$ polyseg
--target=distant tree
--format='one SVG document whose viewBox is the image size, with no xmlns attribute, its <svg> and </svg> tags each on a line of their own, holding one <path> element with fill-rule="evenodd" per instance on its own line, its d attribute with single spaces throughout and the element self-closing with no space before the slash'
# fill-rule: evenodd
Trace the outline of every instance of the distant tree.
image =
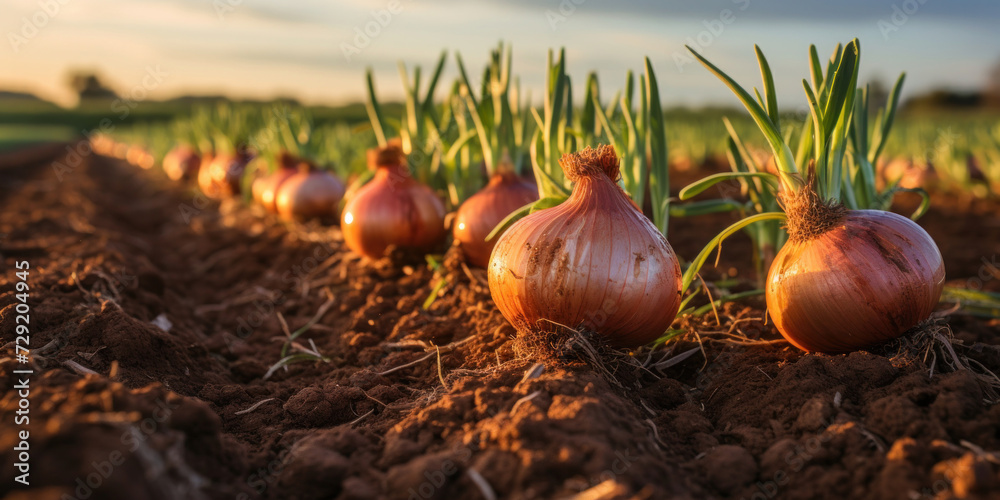
<svg viewBox="0 0 1000 500">
<path fill-rule="evenodd" d="M 984 100 L 987 106 L 1000 107 L 1000 60 L 990 70 L 984 91 Z"/>
<path fill-rule="evenodd" d="M 935 89 L 926 93 L 914 96 L 904 103 L 903 107 L 909 110 L 954 109 L 974 109 L 982 106 L 984 101 L 983 96 L 980 92 L 961 92 L 948 89 Z"/>
<path fill-rule="evenodd" d="M 888 101 L 889 90 L 883 80 L 879 76 L 875 76 L 868 84 L 869 92 L 869 110 L 876 110 L 885 107 Z"/>
<path fill-rule="evenodd" d="M 104 84 L 96 73 L 88 71 L 77 71 L 70 72 L 67 78 L 68 83 L 72 91 L 76 93 L 81 103 L 87 100 L 98 99 L 113 99 L 117 97 L 116 93 Z"/>
</svg>

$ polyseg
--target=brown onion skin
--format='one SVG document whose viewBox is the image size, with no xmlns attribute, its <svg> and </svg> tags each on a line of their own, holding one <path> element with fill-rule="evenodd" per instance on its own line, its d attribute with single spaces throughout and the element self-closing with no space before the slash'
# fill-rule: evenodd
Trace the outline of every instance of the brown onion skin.
<svg viewBox="0 0 1000 500">
<path fill-rule="evenodd" d="M 168 178 L 177 181 L 188 181 L 195 178 L 199 167 L 201 163 L 201 159 L 198 153 L 192 147 L 182 145 L 174 148 L 166 154 L 162 162 L 162 167 Z"/>
<path fill-rule="evenodd" d="M 129 145 L 124 143 L 115 143 L 111 151 L 114 157 L 125 161 L 127 157 L 127 153 L 129 149 Z"/>
<path fill-rule="evenodd" d="M 252 190 L 257 190 L 255 197 L 260 204 L 268 211 L 272 213 L 277 213 L 278 211 L 276 204 L 277 192 L 285 181 L 295 175 L 299 171 L 295 168 L 291 167 L 280 167 L 277 171 L 267 174 L 253 182 Z"/>
<path fill-rule="evenodd" d="M 204 158 L 197 177 L 197 183 L 200 189 L 205 196 L 212 199 L 217 199 L 221 197 L 220 190 L 215 181 L 212 172 L 218 155 L 213 155 L 210 157 Z"/>
<path fill-rule="evenodd" d="M 945 271 L 941 254 L 931 237 L 919 226 L 909 219 L 894 213 L 875 210 L 849 210 L 845 219 L 825 232 L 805 241 L 789 241 L 778 253 L 768 275 L 766 294 L 768 312 L 780 333 L 791 343 L 802 350 L 832 353 L 849 352 L 896 338 L 930 316 L 937 305 L 944 285 Z"/>
<path fill-rule="evenodd" d="M 502 172 L 492 176 L 487 186 L 467 199 L 458 209 L 453 224 L 453 238 L 459 242 L 468 263 L 486 269 L 497 237 L 488 242 L 484 240 L 502 220 L 516 210 L 538 199 L 537 187 L 511 172 Z"/>
<path fill-rule="evenodd" d="M 341 228 L 346 244 L 356 253 L 372 259 L 382 258 L 389 245 L 405 249 L 421 251 L 431 250 L 442 243 L 446 233 L 444 225 L 445 209 L 443 203 L 432 190 L 411 177 L 400 153 L 397 159 L 380 161 L 372 179 L 355 193 L 345 205 L 341 219 Z"/>
<path fill-rule="evenodd" d="M 600 173 L 578 178 L 569 199 L 558 206 L 533 213 L 513 224 L 499 239 L 493 251 L 488 270 L 489 287 L 494 301 L 504 317 L 520 331 L 551 331 L 557 323 L 574 329 L 583 328 L 601 333 L 612 346 L 628 347 L 644 345 L 662 336 L 673 321 L 680 307 L 681 272 L 678 260 L 666 239 L 608 175 Z"/>
<path fill-rule="evenodd" d="M 880 183 L 884 186 L 898 181 L 898 186 L 904 188 L 910 189 L 927 187 L 926 186 L 937 181 L 937 175 L 932 165 L 928 162 L 918 162 L 911 158 L 898 157 L 881 166 L 880 177 Z"/>
<path fill-rule="evenodd" d="M 277 208 L 275 204 L 277 191 L 283 182 L 298 172 L 297 164 L 298 160 L 292 155 L 286 152 L 282 152 L 277 155 L 275 159 L 278 167 L 274 172 L 267 173 L 262 169 L 257 170 L 259 176 L 255 179 L 251 185 L 251 190 L 252 198 L 269 212 L 277 213 Z M 264 158 L 259 157 L 253 161 L 264 161 Z"/>
<path fill-rule="evenodd" d="M 133 145 L 127 148 L 125 156 L 126 161 L 130 164 L 145 169 L 151 169 L 155 162 L 149 152 L 141 146 Z"/>
<path fill-rule="evenodd" d="M 291 221 L 296 220 L 318 219 L 324 222 L 331 222 L 337 219 L 339 204 L 345 193 L 346 187 L 337 177 L 330 173 L 307 164 L 301 166 L 294 174 L 286 178 L 276 189 L 275 206 L 277 212 L 282 219 Z"/>
<path fill-rule="evenodd" d="M 276 172 L 262 172 L 258 170 L 255 174 L 255 177 L 251 184 L 251 198 L 257 203 L 263 206 L 263 192 L 268 188 L 268 184 L 272 181 L 272 177 Z"/>
<path fill-rule="evenodd" d="M 211 186 L 211 178 L 208 174 L 208 170 L 215 158 L 216 154 L 213 150 L 202 154 L 201 161 L 195 175 L 195 183 L 204 194 L 207 187 Z"/>
<path fill-rule="evenodd" d="M 218 199 L 228 198 L 239 194 L 241 178 L 246 167 L 253 157 L 247 154 L 241 153 L 235 155 L 225 154 L 215 155 L 207 165 L 203 164 L 199 171 L 198 184 L 204 194 L 209 198 Z"/>
</svg>

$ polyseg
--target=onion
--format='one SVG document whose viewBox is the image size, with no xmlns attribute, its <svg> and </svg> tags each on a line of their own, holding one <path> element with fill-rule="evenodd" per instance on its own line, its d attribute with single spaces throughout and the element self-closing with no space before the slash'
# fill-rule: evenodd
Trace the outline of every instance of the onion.
<svg viewBox="0 0 1000 500">
<path fill-rule="evenodd" d="M 966 159 L 966 164 L 970 179 L 974 181 L 982 181 L 986 180 L 985 174 L 978 160 L 974 154 L 968 153 Z"/>
<path fill-rule="evenodd" d="M 398 146 L 390 146 L 380 150 L 373 162 L 376 170 L 372 180 L 358 190 L 348 201 L 342 214 L 341 227 L 346 244 L 357 253 L 373 259 L 381 258 L 390 244 L 402 248 L 423 251 L 430 250 L 440 244 L 445 235 L 444 221 L 445 211 L 444 205 L 431 189 L 412 178 L 408 171 L 404 154 Z"/>
<path fill-rule="evenodd" d="M 137 145 L 132 145 L 127 148 L 125 155 L 126 161 L 132 165 L 145 169 L 151 169 L 155 164 L 155 160 L 149 152 L 144 147 Z"/>
<path fill-rule="evenodd" d="M 906 189 L 921 188 L 936 180 L 936 173 L 932 165 L 928 162 L 918 162 L 910 158 L 899 157 L 892 160 L 882 166 L 882 183 L 887 185 L 898 180 L 898 186 Z"/>
<path fill-rule="evenodd" d="M 277 213 L 277 207 L 275 203 L 277 191 L 286 180 L 297 173 L 296 162 L 295 158 L 287 153 L 283 152 L 278 155 L 277 160 L 278 167 L 276 171 L 269 173 L 264 172 L 258 177 L 254 181 L 251 185 L 251 192 L 253 199 L 263 206 L 266 210 L 273 213 Z"/>
<path fill-rule="evenodd" d="M 514 211 L 538 199 L 537 187 L 509 171 L 493 174 L 487 186 L 466 200 L 457 211 L 453 225 L 453 235 L 455 240 L 459 242 L 468 262 L 473 265 L 485 268 L 489 264 L 490 255 L 497 240 L 485 241 L 486 238 L 499 223 Z"/>
<path fill-rule="evenodd" d="M 789 240 L 778 253 L 769 271 L 766 292 L 768 311 L 780 333 L 792 344 L 806 351 L 847 352 L 895 338 L 930 316 L 938 303 L 943 287 L 945 272 L 941 254 L 931 237 L 913 221 L 897 214 L 876 210 L 847 210 L 838 204 L 821 202 L 812 187 L 808 186 L 796 194 L 782 196 L 788 216 Z"/>
<path fill-rule="evenodd" d="M 198 180 L 199 187 L 207 197 L 215 199 L 227 198 L 239 194 L 240 190 L 240 182 L 245 169 L 252 156 L 245 153 L 239 153 L 234 155 L 222 154 L 215 155 L 207 165 L 203 164 L 199 171 Z"/>
<path fill-rule="evenodd" d="M 118 159 L 122 160 L 126 160 L 128 149 L 129 151 L 129 144 L 115 142 L 111 150 L 112 156 Z"/>
<path fill-rule="evenodd" d="M 216 199 L 220 197 L 219 189 L 214 180 L 212 173 L 216 160 L 221 157 L 218 154 L 213 156 L 204 158 L 197 177 L 197 183 L 201 191 L 209 198 Z"/>
<path fill-rule="evenodd" d="M 175 181 L 190 180 L 196 176 L 201 160 L 197 152 L 191 147 L 185 145 L 181 145 L 174 148 L 166 154 L 162 162 L 162 167 L 167 177 Z"/>
<path fill-rule="evenodd" d="M 618 157 L 611 146 L 600 146 L 596 150 L 588 148 L 574 155 L 564 155 L 559 162 L 568 178 L 576 183 L 569 199 L 556 207 L 538 211 L 515 223 L 499 239 L 489 262 L 488 278 L 491 294 L 501 313 L 521 332 L 535 332 L 550 329 L 555 324 L 592 330 L 604 335 L 614 346 L 637 346 L 653 341 L 664 333 L 674 319 L 680 306 L 681 272 L 676 256 L 665 238 L 616 183 L 620 176 Z"/>
<path fill-rule="evenodd" d="M 336 221 L 340 202 L 345 193 L 345 186 L 338 178 L 326 171 L 318 169 L 312 163 L 304 161 L 299 164 L 294 174 L 288 177 L 282 182 L 275 182 L 276 189 L 275 204 L 277 213 L 285 220 L 300 220 L 316 218 L 324 221 Z"/>
</svg>

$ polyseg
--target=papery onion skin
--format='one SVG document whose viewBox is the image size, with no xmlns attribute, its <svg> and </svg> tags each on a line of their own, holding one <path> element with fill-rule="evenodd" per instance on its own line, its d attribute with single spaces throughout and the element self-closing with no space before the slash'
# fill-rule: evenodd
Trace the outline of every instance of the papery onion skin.
<svg viewBox="0 0 1000 500">
<path fill-rule="evenodd" d="M 128 151 L 130 146 L 125 143 L 115 143 L 111 152 L 114 157 L 122 160 L 126 160 Z"/>
<path fill-rule="evenodd" d="M 899 157 L 880 165 L 879 176 L 878 180 L 881 185 L 886 186 L 895 183 L 900 187 L 908 189 L 922 188 L 937 181 L 937 175 L 932 163 L 924 161 L 915 161 L 911 158 Z"/>
<path fill-rule="evenodd" d="M 149 169 L 153 167 L 155 163 L 155 161 L 152 156 L 143 146 L 133 145 L 128 147 L 125 158 L 129 164 L 145 169 Z"/>
<path fill-rule="evenodd" d="M 165 155 L 162 164 L 164 172 L 170 180 L 183 181 L 194 179 L 197 175 L 198 169 L 201 163 L 201 159 L 197 151 L 188 146 L 181 145 L 174 148 Z"/>
<path fill-rule="evenodd" d="M 219 199 L 231 197 L 240 194 L 240 184 L 243 173 L 248 163 L 253 159 L 252 155 L 241 153 L 233 155 L 223 154 L 214 156 L 208 164 L 203 163 L 198 176 L 198 184 L 204 194 L 208 197 L 214 199 Z"/>
<path fill-rule="evenodd" d="M 253 199 L 270 212 L 277 213 L 276 200 L 277 191 L 286 180 L 298 172 L 297 161 L 293 156 L 284 151 L 276 156 L 276 162 L 278 167 L 275 171 L 268 173 L 258 168 L 259 177 L 256 178 L 251 185 L 251 191 Z M 264 161 L 264 158 L 259 157 L 253 161 Z"/>
<path fill-rule="evenodd" d="M 286 220 L 296 220 L 319 219 L 324 222 L 331 222 L 337 219 L 339 204 L 345 193 L 345 186 L 338 178 L 328 172 L 314 168 L 310 165 L 305 165 L 278 185 L 274 204 L 279 215 Z"/>
<path fill-rule="evenodd" d="M 666 239 L 632 202 L 614 181 L 619 176 L 618 161 L 613 148 L 604 145 L 596 150 L 587 149 L 577 154 L 589 162 L 600 161 L 605 172 L 575 176 L 567 167 L 567 156 L 561 161 L 570 179 L 577 179 L 570 198 L 558 206 L 533 213 L 513 224 L 499 239 L 491 257 L 488 272 L 489 287 L 494 301 L 504 317 L 522 332 L 552 331 L 557 325 L 593 330 L 605 337 L 611 345 L 624 347 L 644 345 L 663 335 L 676 316 L 680 305 L 681 273 L 678 260 Z"/>
<path fill-rule="evenodd" d="M 261 183 L 259 197 L 259 203 L 268 211 L 274 213 L 278 212 L 276 203 L 277 193 L 285 182 L 297 173 L 297 169 L 289 167 L 282 167 L 260 179 Z"/>
<path fill-rule="evenodd" d="M 768 275 L 766 294 L 768 312 L 780 333 L 791 343 L 802 350 L 835 353 L 849 352 L 896 338 L 930 316 L 937 305 L 944 285 L 945 271 L 941 253 L 932 239 L 922 228 L 909 219 L 894 213 L 875 210 L 848 210 L 843 219 L 821 234 L 805 239 L 790 239 L 776 256 Z"/>
<path fill-rule="evenodd" d="M 215 162 L 216 156 L 204 158 L 198 173 L 197 180 L 198 187 L 206 197 L 213 199 L 218 199 L 220 196 L 219 189 L 214 180 L 211 171 Z"/>
<path fill-rule="evenodd" d="M 264 202 L 264 192 L 269 190 L 273 191 L 271 186 L 275 175 L 279 173 L 280 169 L 274 172 L 269 172 L 258 170 L 254 174 L 255 177 L 251 184 L 251 196 L 254 201 L 264 207 L 267 208 Z M 273 205 L 273 192 L 272 193 L 272 207 Z M 256 161 L 262 161 L 259 157 Z M 295 172 L 291 172 L 289 175 L 293 174 Z"/>
<path fill-rule="evenodd" d="M 459 242 L 468 263 L 474 266 L 484 268 L 488 267 L 490 256 L 498 238 L 488 242 L 484 240 L 501 221 L 516 210 L 538 199 L 537 187 L 521 178 L 512 172 L 502 172 L 492 176 L 487 186 L 467 199 L 458 209 L 453 224 L 453 238 Z"/>
<path fill-rule="evenodd" d="M 382 149 L 375 161 L 376 171 L 372 179 L 351 196 L 344 208 L 341 218 L 341 228 L 345 242 L 356 253 L 372 259 L 380 259 L 390 245 L 409 250 L 428 251 L 441 244 L 446 233 L 444 225 L 445 208 L 438 196 L 428 187 L 420 183 L 409 174 L 403 153 L 397 148 L 390 147 Z"/>
</svg>

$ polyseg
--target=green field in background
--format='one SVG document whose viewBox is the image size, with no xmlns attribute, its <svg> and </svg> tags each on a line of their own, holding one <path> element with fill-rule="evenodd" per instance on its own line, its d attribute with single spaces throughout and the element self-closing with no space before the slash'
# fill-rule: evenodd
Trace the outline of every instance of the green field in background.
<svg viewBox="0 0 1000 500">
<path fill-rule="evenodd" d="M 96 100 L 68 109 L 43 101 L 20 99 L 2 99 L 0 103 L 0 149 L 9 149 L 19 145 L 56 140 L 65 140 L 101 129 L 102 123 L 111 128 L 110 132 L 120 131 L 133 125 L 163 123 L 190 114 L 195 107 L 212 105 L 212 101 L 154 101 L 130 102 L 119 100 Z M 727 135 L 722 123 L 722 116 L 729 116 L 742 137 L 750 144 L 762 148 L 766 147 L 754 124 L 742 110 L 715 107 L 699 109 L 677 107 L 665 110 L 670 157 L 687 156 L 700 159 L 724 151 Z M 920 139 L 901 142 L 898 136 L 888 144 L 889 151 L 896 154 L 900 145 L 926 141 L 931 148 L 937 136 L 945 136 L 955 131 L 991 129 L 998 122 L 997 113 L 980 110 L 946 111 L 940 110 L 918 110 L 908 111 L 904 109 L 897 118 L 897 135 L 903 137 L 919 132 Z M 368 115 L 362 102 L 339 107 L 321 106 L 308 107 L 316 126 L 344 123 L 352 126 L 368 124 Z M 804 120 L 802 116 L 789 113 L 782 116 L 783 127 L 798 128 Z M 382 103 L 387 116 L 396 117 L 403 115 L 403 105 L 399 103 Z M 271 105 L 266 103 L 252 103 L 258 106 Z"/>
<path fill-rule="evenodd" d="M 40 125 L 18 124 L 0 124 L 0 152 L 31 144 L 58 141 L 68 141 L 77 135 L 71 127 L 60 125 Z"/>
</svg>

